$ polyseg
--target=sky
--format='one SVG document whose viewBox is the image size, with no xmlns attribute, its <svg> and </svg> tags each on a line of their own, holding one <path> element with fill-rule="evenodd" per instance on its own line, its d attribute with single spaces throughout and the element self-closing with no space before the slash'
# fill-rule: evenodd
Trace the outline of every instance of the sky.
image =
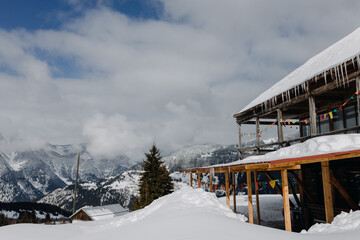
<svg viewBox="0 0 360 240">
<path fill-rule="evenodd" d="M 88 143 L 91 153 L 103 156 L 113 156 L 124 154 L 137 159 L 154 143 L 165 153 L 196 144 L 237 144 L 237 124 L 232 116 L 267 89 L 315 55 L 358 28 L 360 21 L 360 1 L 350 0 L 345 2 L 328 0 L 310 1 L 279 0 L 275 1 L 226 0 L 222 1 L 209 0 L 39 0 L 1 0 L 0 8 L 0 132 L 7 140 L 7 147 L 14 150 L 40 148 L 44 143 L 61 144 Z"/>
</svg>

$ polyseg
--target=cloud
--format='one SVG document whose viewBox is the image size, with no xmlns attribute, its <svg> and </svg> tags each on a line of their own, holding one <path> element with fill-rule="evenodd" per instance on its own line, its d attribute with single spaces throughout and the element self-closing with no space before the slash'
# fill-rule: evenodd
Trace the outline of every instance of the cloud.
<svg viewBox="0 0 360 240">
<path fill-rule="evenodd" d="M 189 145 L 205 143 L 237 144 L 237 128 L 232 115 L 240 110 L 258 95 L 311 57 L 357 28 L 360 17 L 355 10 L 360 7 L 358 1 L 350 1 L 346 4 L 336 1 L 303 2 L 297 1 L 227 1 L 199 0 L 195 2 L 185 0 L 157 1 L 153 3 L 164 7 L 157 19 L 137 19 L 131 18 L 111 8 L 111 4 L 99 1 L 92 7 L 85 6 L 83 1 L 75 7 L 81 14 L 64 19 L 60 29 L 30 31 L 24 30 L 0 31 L 0 117 L 8 119 L 0 127 L 0 131 L 16 136 L 20 128 L 25 135 L 35 133 L 45 141 L 58 144 L 89 142 L 91 151 L 100 155 L 129 154 L 138 160 L 154 141 L 164 153 Z"/>
<path fill-rule="evenodd" d="M 133 160 L 141 160 L 144 151 L 151 143 L 151 137 L 141 135 L 141 130 L 128 121 L 126 117 L 118 114 L 113 115 L 109 117 L 106 117 L 102 114 L 98 113 L 86 122 L 83 129 L 83 133 L 90 141 L 88 148 L 89 152 L 96 156 L 105 157 L 115 157 L 119 155 L 125 155 L 129 157 Z"/>
</svg>

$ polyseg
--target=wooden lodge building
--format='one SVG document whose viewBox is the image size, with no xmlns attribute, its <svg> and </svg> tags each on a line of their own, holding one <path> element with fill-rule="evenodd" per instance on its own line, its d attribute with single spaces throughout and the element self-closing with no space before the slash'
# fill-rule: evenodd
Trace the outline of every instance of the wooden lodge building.
<svg viewBox="0 0 360 240">
<path fill-rule="evenodd" d="M 277 186 L 279 193 L 283 195 L 285 229 L 290 232 L 295 223 L 295 218 L 302 229 L 307 229 L 316 222 L 332 222 L 334 216 L 342 211 L 356 210 L 360 208 L 360 144 L 346 143 L 344 136 L 360 139 L 360 118 L 360 28 L 312 58 L 304 64 L 259 96 L 239 112 L 234 115 L 238 126 L 239 138 L 239 161 L 232 163 L 184 170 L 183 172 L 196 173 L 199 179 L 201 173 L 210 173 L 210 191 L 213 191 L 212 180 L 213 173 L 225 173 L 227 198 L 227 203 L 230 207 L 229 179 L 230 173 L 247 172 L 247 185 L 251 186 L 252 178 L 256 182 L 258 172 L 269 173 L 273 171 L 280 171 L 282 184 Z M 335 141 L 326 150 L 314 147 L 310 153 L 294 152 L 288 151 L 296 146 L 304 146 L 317 143 L 315 141 Z M 299 187 L 300 199 L 294 195 L 296 203 L 289 202 L 289 184 L 288 177 L 292 177 L 297 183 Z M 278 141 L 262 145 L 261 136 L 271 128 L 276 129 Z M 289 139 L 284 139 L 284 126 L 297 126 L 299 132 L 297 136 Z M 243 138 L 252 135 L 257 139 L 254 147 L 242 147 Z M 252 191 L 248 191 L 249 203 L 249 222 L 253 223 Z M 246 133 L 242 131 L 246 125 L 252 125 L 255 130 L 251 133 Z M 342 144 L 349 144 L 343 149 L 335 147 Z M 255 190 L 257 205 L 259 207 L 258 191 Z M 260 222 L 259 209 L 257 209 L 258 225 Z M 246 157 L 247 154 L 255 154 L 255 157 Z M 234 211 L 236 211 L 235 195 L 234 197 Z M 236 186 L 233 177 L 233 186 Z M 271 150 L 276 152 L 267 153 Z M 283 155 L 279 153 L 290 153 Z"/>
</svg>

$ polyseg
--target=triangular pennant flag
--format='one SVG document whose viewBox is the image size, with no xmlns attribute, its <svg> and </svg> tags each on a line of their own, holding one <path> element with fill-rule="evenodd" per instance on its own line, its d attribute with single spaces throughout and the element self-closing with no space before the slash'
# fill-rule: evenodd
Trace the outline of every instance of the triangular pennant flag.
<svg viewBox="0 0 360 240">
<path fill-rule="evenodd" d="M 322 115 L 318 115 L 320 116 L 320 120 L 323 121 L 323 116 Z"/>
<path fill-rule="evenodd" d="M 331 112 L 328 113 L 330 117 L 330 119 L 333 119 L 333 113 Z"/>
<path fill-rule="evenodd" d="M 275 187 L 276 181 L 277 180 L 272 180 L 270 181 L 270 185 L 273 189 Z"/>
</svg>

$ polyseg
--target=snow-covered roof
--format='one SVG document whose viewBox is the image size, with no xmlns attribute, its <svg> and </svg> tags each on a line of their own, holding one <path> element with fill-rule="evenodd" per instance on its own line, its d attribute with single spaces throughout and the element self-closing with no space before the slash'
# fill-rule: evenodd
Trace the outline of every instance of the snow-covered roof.
<svg viewBox="0 0 360 240">
<path fill-rule="evenodd" d="M 202 167 L 207 169 L 209 168 L 228 167 L 239 165 L 255 164 L 264 163 L 268 163 L 279 160 L 286 159 L 290 160 L 295 158 L 299 158 L 312 156 L 316 156 L 324 154 L 332 154 L 349 151 L 360 150 L 360 134 L 341 134 L 339 135 L 334 135 L 324 136 L 312 138 L 302 143 L 299 143 L 288 147 L 282 148 L 276 151 L 270 152 L 264 155 L 250 156 L 242 160 L 239 160 L 231 163 L 223 164 L 219 164 L 211 166 Z"/>
<path fill-rule="evenodd" d="M 71 218 L 77 214 L 78 212 L 83 211 L 93 220 L 98 220 L 120 216 L 125 214 L 129 211 L 125 209 L 119 204 L 111 204 L 113 205 L 108 205 L 93 207 L 84 207 L 78 210 L 72 215 L 69 217 Z"/>
<path fill-rule="evenodd" d="M 295 87 L 302 84 L 307 81 L 341 64 L 351 60 L 357 59 L 357 63 L 359 64 L 360 46 L 360 27 L 353 32 L 344 38 L 334 44 L 315 56 L 310 59 L 301 66 L 292 72 L 256 98 L 241 110 L 240 112 L 247 110 Z"/>
</svg>

